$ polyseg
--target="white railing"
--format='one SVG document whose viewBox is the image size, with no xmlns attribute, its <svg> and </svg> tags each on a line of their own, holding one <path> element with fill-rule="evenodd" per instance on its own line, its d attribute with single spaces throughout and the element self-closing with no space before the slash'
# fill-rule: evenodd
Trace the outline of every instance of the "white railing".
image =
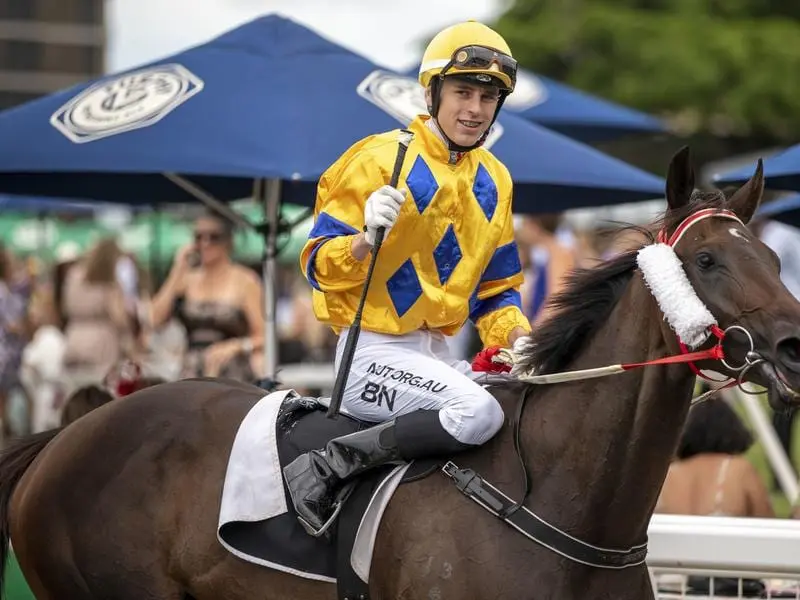
<svg viewBox="0 0 800 600">
<path fill-rule="evenodd" d="M 654 515 L 648 531 L 650 539 L 648 561 L 658 599 L 738 597 L 800 598 L 800 521 L 777 519 L 761 519 L 664 515 Z M 724 596 L 719 592 L 726 589 Z"/>
<path fill-rule="evenodd" d="M 755 575 L 740 576 L 732 579 L 713 572 L 704 572 L 701 576 L 689 573 L 661 572 L 651 570 L 655 600 L 742 600 L 750 598 L 787 599 L 800 600 L 800 581 L 772 579 Z"/>
<path fill-rule="evenodd" d="M 800 577 L 800 521 L 784 519 L 763 519 L 666 515 L 653 515 L 649 529 L 650 542 L 649 546 L 648 563 L 651 567 L 660 568 L 728 570 L 732 572 L 753 572 L 766 573 L 779 577 Z"/>
</svg>

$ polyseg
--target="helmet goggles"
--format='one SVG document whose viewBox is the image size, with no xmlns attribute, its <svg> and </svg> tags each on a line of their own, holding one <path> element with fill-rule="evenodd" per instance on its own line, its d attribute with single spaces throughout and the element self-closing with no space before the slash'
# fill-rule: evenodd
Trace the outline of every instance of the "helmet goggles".
<svg viewBox="0 0 800 600">
<path fill-rule="evenodd" d="M 450 61 L 441 69 L 440 76 L 444 76 L 449 71 L 465 71 L 469 72 L 480 71 L 489 74 L 493 71 L 504 74 L 509 82 L 509 91 L 513 90 L 516 82 L 517 68 L 518 64 L 516 60 L 505 54 L 484 46 L 470 45 L 461 47 L 455 50 Z"/>
</svg>

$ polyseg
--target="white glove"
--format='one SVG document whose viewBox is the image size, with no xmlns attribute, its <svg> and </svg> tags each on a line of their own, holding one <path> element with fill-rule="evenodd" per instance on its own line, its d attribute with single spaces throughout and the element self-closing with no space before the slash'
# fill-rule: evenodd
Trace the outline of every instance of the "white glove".
<svg viewBox="0 0 800 600">
<path fill-rule="evenodd" d="M 521 372 L 521 368 L 519 364 L 522 355 L 530 352 L 532 340 L 529 335 L 519 337 L 513 344 L 511 351 L 512 359 L 511 364 L 512 368 L 511 373 L 513 375 L 527 374 Z"/>
<path fill-rule="evenodd" d="M 523 335 L 516 339 L 512 346 L 512 351 L 515 355 L 519 355 L 527 348 L 531 341 L 530 336 Z"/>
<path fill-rule="evenodd" d="M 502 363 L 512 367 L 512 374 L 517 374 L 515 372 L 516 364 L 523 351 L 526 350 L 531 342 L 530 336 L 521 336 L 515 340 L 511 348 L 501 348 L 497 354 L 492 358 L 493 362 Z"/>
<path fill-rule="evenodd" d="M 365 223 L 366 227 L 365 238 L 370 245 L 374 246 L 378 228 L 385 227 L 385 236 L 387 236 L 390 230 L 397 220 L 401 207 L 406 198 L 406 190 L 400 191 L 388 185 L 384 185 L 369 196 L 365 208 Z"/>
</svg>

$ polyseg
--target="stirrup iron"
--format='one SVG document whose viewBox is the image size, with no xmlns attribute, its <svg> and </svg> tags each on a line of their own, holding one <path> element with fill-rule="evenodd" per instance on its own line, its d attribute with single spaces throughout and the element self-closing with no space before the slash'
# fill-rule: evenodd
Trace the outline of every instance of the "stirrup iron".
<svg viewBox="0 0 800 600">
<path fill-rule="evenodd" d="M 337 499 L 334 505 L 334 511 L 321 528 L 316 529 L 298 513 L 297 516 L 298 521 L 303 527 L 308 534 L 314 537 L 320 537 L 325 536 L 330 528 L 335 522 L 347 500 L 355 487 L 355 482 L 351 482 L 344 485 L 337 494 Z"/>
<path fill-rule="evenodd" d="M 298 522 L 302 525 L 306 532 L 310 535 L 317 538 L 325 536 L 331 526 L 335 522 L 341 511 L 343 506 L 343 501 L 339 500 L 335 505 L 334 511 L 320 529 L 315 529 L 311 524 L 298 514 L 297 517 Z"/>
</svg>

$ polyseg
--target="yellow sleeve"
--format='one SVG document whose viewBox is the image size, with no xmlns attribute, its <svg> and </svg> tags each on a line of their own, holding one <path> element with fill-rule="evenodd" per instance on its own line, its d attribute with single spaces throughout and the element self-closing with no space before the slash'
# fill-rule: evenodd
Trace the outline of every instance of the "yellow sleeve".
<svg viewBox="0 0 800 600">
<path fill-rule="evenodd" d="M 301 269 L 311 285 L 318 291 L 343 291 L 361 285 L 366 278 L 369 261 L 356 259 L 351 252 L 352 241 L 364 228 L 364 207 L 370 194 L 384 184 L 384 174 L 372 155 L 362 152 L 351 156 L 348 152 L 323 175 L 318 186 L 314 224 L 300 257 Z"/>
<path fill-rule="evenodd" d="M 475 324 L 484 346 L 509 346 L 509 335 L 514 328 L 520 327 L 530 333 L 531 327 L 521 308 L 520 286 L 523 282 L 523 277 L 518 248 L 514 238 L 513 221 L 509 203 L 509 207 L 500 241 L 481 277 L 480 283 L 470 303 L 470 320 Z"/>
</svg>

